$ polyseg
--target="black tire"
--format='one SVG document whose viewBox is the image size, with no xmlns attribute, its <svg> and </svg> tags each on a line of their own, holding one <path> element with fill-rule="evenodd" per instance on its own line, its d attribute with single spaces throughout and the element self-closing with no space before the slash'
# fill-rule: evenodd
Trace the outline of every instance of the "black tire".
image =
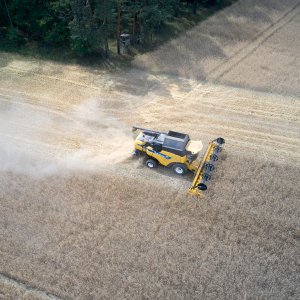
<svg viewBox="0 0 300 300">
<path fill-rule="evenodd" d="M 172 167 L 173 172 L 178 175 L 184 175 L 186 174 L 188 170 L 186 166 L 183 164 L 174 164 Z"/>
<path fill-rule="evenodd" d="M 203 191 L 207 190 L 207 186 L 203 183 L 199 183 L 201 184 L 198 184 L 197 188 L 202 191 Z"/>
<path fill-rule="evenodd" d="M 205 170 L 209 171 L 210 172 L 214 170 L 215 169 L 214 165 L 208 163 L 206 164 L 205 165 Z"/>
<path fill-rule="evenodd" d="M 220 145 L 225 144 L 225 142 L 224 138 L 220 137 L 218 138 L 216 139 L 218 140 L 216 140 L 218 144 L 222 144 Z"/>
<path fill-rule="evenodd" d="M 220 146 L 216 146 L 214 150 L 216 153 L 221 153 L 222 152 L 222 148 Z"/>
<path fill-rule="evenodd" d="M 207 181 L 211 180 L 211 175 L 207 173 L 206 172 L 203 176 L 203 178 L 206 182 Z"/>
<path fill-rule="evenodd" d="M 210 160 L 215 161 L 219 160 L 218 159 L 218 156 L 216 154 L 212 154 L 210 157 Z"/>
<path fill-rule="evenodd" d="M 158 164 L 157 161 L 156 161 L 153 159 L 147 159 L 145 163 L 148 168 L 152 169 L 157 168 Z"/>
</svg>

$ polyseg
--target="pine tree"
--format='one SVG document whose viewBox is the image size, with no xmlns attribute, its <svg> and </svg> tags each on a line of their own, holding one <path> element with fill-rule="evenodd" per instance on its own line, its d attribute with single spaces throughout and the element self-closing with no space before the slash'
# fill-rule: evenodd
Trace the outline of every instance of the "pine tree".
<svg viewBox="0 0 300 300">
<path fill-rule="evenodd" d="M 73 49 L 79 53 L 84 54 L 90 52 L 99 52 L 103 53 L 107 58 L 109 54 L 109 43 L 108 45 L 109 38 L 113 36 L 117 25 L 117 3 L 120 1 L 114 0 L 106 1 L 108 0 L 72 0 L 72 10 L 74 15 L 74 19 L 70 23 L 72 43 Z"/>
<path fill-rule="evenodd" d="M 108 57 L 109 49 L 108 43 L 108 39 L 113 35 L 116 25 L 116 18 L 115 1 L 99 0 L 95 1 L 95 10 L 94 17 L 96 18 L 96 22 L 99 29 L 100 39 L 102 43 L 104 46 L 105 52 L 105 56 Z"/>
</svg>

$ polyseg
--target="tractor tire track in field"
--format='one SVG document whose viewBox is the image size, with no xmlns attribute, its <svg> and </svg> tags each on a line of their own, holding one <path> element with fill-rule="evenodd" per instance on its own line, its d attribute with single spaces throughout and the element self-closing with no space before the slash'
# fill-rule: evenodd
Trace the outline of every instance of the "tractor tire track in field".
<svg viewBox="0 0 300 300">
<path fill-rule="evenodd" d="M 209 72 L 207 79 L 212 81 L 216 80 L 220 80 L 224 75 L 230 72 L 233 68 L 239 64 L 250 55 L 255 51 L 265 42 L 278 31 L 285 26 L 290 22 L 299 14 L 300 10 L 299 11 L 300 4 L 296 4 L 292 9 L 287 12 L 282 16 L 273 24 L 268 27 L 258 35 L 254 37 L 250 43 L 245 47 L 235 53 L 224 62 Z"/>
<path fill-rule="evenodd" d="M 29 299 L 52 300 L 62 300 L 62 299 L 55 295 L 43 290 L 34 287 L 10 276 L 9 275 L 0 273 L 0 299 L 7 299 L 11 297 L 11 294 L 9 293 L 6 295 L 5 291 L 11 292 L 13 289 L 17 291 L 16 296 L 15 294 L 16 299 Z"/>
<path fill-rule="evenodd" d="M 299 10 L 300 4 L 296 4 L 296 5 L 284 14 L 274 23 L 270 25 L 253 38 L 247 45 L 232 54 L 223 62 L 218 65 L 208 72 L 205 80 L 215 82 L 221 80 L 223 76 L 230 72 L 232 70 L 250 55 L 253 53 L 265 42 L 278 31 L 289 23 L 299 14 Z M 195 91 L 202 87 L 203 83 L 200 83 L 197 85 L 184 95 L 180 98 L 183 100 L 189 97 Z"/>
</svg>

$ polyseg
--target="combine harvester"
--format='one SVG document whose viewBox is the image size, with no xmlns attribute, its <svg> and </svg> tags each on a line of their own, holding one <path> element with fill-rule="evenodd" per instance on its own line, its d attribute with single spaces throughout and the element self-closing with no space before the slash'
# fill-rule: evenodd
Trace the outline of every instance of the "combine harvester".
<svg viewBox="0 0 300 300">
<path fill-rule="evenodd" d="M 211 174 L 215 168 L 215 164 L 222 150 L 222 146 L 226 141 L 220 137 L 210 142 L 202 159 L 200 154 L 203 147 L 201 141 L 191 141 L 189 135 L 173 131 L 165 132 L 156 131 L 134 126 L 133 128 L 133 132 L 140 131 L 135 140 L 134 145 L 135 150 L 131 153 L 135 156 L 146 155 L 146 166 L 150 168 L 155 168 L 160 164 L 166 167 L 170 167 L 177 175 L 183 175 L 190 171 L 195 173 L 192 185 L 189 190 L 190 193 L 194 195 L 201 195 L 202 191 L 206 191 L 207 187 L 206 182 L 211 179 Z"/>
</svg>

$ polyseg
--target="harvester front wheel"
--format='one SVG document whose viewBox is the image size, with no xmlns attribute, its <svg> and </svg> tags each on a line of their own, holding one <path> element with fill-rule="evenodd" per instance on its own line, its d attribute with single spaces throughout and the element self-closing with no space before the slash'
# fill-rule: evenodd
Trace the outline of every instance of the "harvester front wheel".
<svg viewBox="0 0 300 300">
<path fill-rule="evenodd" d="M 158 164 L 155 160 L 151 159 L 147 159 L 146 162 L 146 166 L 151 169 L 156 168 L 157 168 Z"/>
<path fill-rule="evenodd" d="M 172 170 L 178 175 L 185 175 L 187 172 L 187 167 L 185 165 L 181 164 L 175 164 L 172 166 Z"/>
</svg>

